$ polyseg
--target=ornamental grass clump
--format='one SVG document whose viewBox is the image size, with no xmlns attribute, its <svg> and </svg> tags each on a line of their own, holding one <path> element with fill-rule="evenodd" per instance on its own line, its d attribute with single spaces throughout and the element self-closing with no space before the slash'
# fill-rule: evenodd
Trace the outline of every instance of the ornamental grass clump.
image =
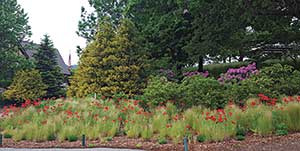
<svg viewBox="0 0 300 151">
<path fill-rule="evenodd" d="M 289 130 L 290 131 L 296 132 L 300 131 L 300 104 L 295 102 L 290 102 L 292 103 L 288 103 L 285 109 L 284 110 L 284 111 L 287 115 L 287 123 L 286 123 Z"/>
</svg>

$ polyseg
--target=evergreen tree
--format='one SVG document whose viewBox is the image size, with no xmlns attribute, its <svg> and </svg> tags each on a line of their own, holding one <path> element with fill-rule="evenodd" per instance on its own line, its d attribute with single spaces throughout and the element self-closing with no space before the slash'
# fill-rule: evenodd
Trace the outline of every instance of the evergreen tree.
<svg viewBox="0 0 300 151">
<path fill-rule="evenodd" d="M 31 36 L 30 27 L 28 24 L 28 17 L 27 15 L 18 3 L 17 0 L 1 0 L 0 3 L 0 49 L 1 53 L 4 51 L 12 51 L 14 47 L 19 45 L 18 44 L 27 36 Z"/>
<path fill-rule="evenodd" d="M 61 95 L 64 95 L 63 80 L 63 75 L 61 72 L 61 70 L 58 65 L 57 59 L 57 53 L 53 45 L 53 42 L 50 40 L 48 35 L 44 35 L 44 37 L 41 42 L 40 47 L 40 48 L 34 57 L 36 60 L 36 69 L 40 71 L 43 81 L 48 87 L 46 97 L 57 97 Z"/>
<path fill-rule="evenodd" d="M 68 91 L 68 95 L 80 97 L 95 93 L 107 96 L 122 92 L 129 95 L 138 94 L 141 86 L 141 76 L 143 63 L 138 59 L 142 57 L 136 55 L 140 50 L 137 44 L 137 40 L 134 35 L 136 35 L 136 30 L 132 22 L 125 19 L 121 21 L 120 26 L 115 30 L 112 24 L 106 20 L 101 23 L 99 27 L 94 41 L 91 42 L 83 52 L 80 60 L 79 67 L 74 76 L 72 77 L 71 84 Z"/>
<path fill-rule="evenodd" d="M 9 99 L 15 99 L 19 100 L 32 99 L 36 99 L 42 97 L 46 94 L 46 88 L 47 88 L 46 84 L 43 83 L 42 78 L 40 74 L 37 70 L 21 70 L 16 73 L 16 74 L 11 85 L 9 86 L 8 90 L 4 92 L 4 96 L 8 98 Z"/>
<path fill-rule="evenodd" d="M 23 57 L 18 54 L 18 47 L 21 41 L 25 38 L 31 35 L 30 28 L 28 24 L 28 17 L 27 15 L 18 3 L 17 0 L 1 0 L 0 3 L 0 71 L 1 69 L 0 76 L 0 88 L 7 88 L 11 83 L 15 73 L 20 70 L 24 69 L 28 69 L 32 68 L 33 64 L 31 61 L 27 60 Z"/>
</svg>

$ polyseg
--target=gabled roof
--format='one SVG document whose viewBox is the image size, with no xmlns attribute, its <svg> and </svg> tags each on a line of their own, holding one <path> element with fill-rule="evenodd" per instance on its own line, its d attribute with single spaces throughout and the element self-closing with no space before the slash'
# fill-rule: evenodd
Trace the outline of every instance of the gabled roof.
<svg viewBox="0 0 300 151">
<path fill-rule="evenodd" d="M 39 48 L 39 45 L 31 42 L 25 42 L 25 41 L 21 43 L 20 50 L 23 55 L 27 58 L 33 58 L 33 54 L 34 56 L 35 52 L 36 54 Z M 61 69 L 61 72 L 66 75 L 71 75 L 70 71 L 69 71 L 68 67 L 65 63 L 62 57 L 57 49 L 55 49 L 55 50 L 57 57 L 57 62 Z"/>
</svg>

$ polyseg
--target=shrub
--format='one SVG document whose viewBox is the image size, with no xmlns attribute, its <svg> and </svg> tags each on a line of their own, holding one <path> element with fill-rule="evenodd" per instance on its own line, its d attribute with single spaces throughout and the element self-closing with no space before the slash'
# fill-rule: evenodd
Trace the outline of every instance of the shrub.
<svg viewBox="0 0 300 151">
<path fill-rule="evenodd" d="M 112 141 L 114 139 L 112 137 L 108 137 L 107 136 L 106 141 Z"/>
<path fill-rule="evenodd" d="M 239 82 L 249 78 L 252 75 L 257 73 L 259 71 L 256 69 L 256 65 L 257 64 L 253 63 L 247 66 L 243 66 L 239 68 L 232 68 L 228 69 L 228 70 L 225 74 L 221 74 L 220 78 L 217 80 L 222 83 L 224 84 L 227 83 L 235 84 L 233 83 L 239 83 Z"/>
<path fill-rule="evenodd" d="M 45 89 L 46 91 L 47 86 L 42 82 L 42 78 L 40 74 L 37 70 L 22 70 L 18 72 L 17 72 L 14 78 L 12 83 L 9 87 L 4 93 L 4 96 L 10 99 L 17 99 L 21 100 L 26 99 L 30 99 L 34 100 L 43 97 L 46 93 Z"/>
<path fill-rule="evenodd" d="M 200 142 L 205 142 L 206 138 L 204 135 L 198 135 L 197 137 L 197 141 Z"/>
<path fill-rule="evenodd" d="M 296 70 L 294 72 L 293 67 L 287 65 L 283 66 L 279 64 L 275 64 L 275 65 L 261 69 L 257 75 L 254 75 L 248 79 L 243 81 L 239 84 L 231 85 L 231 88 L 230 95 L 235 102 L 238 103 L 249 98 L 258 96 L 257 95 L 257 94 L 262 93 L 269 97 L 276 98 L 280 96 L 281 95 L 294 95 L 299 94 L 300 90 L 300 72 Z"/>
<path fill-rule="evenodd" d="M 242 141 L 245 140 L 245 136 L 241 135 L 237 135 L 236 138 L 238 141 Z"/>
<path fill-rule="evenodd" d="M 164 77 L 154 77 L 152 78 L 151 78 L 147 87 L 144 91 L 144 96 L 148 101 L 149 99 L 149 104 L 153 106 L 157 106 L 161 104 L 162 103 L 166 103 L 167 100 L 176 100 L 179 98 L 181 98 L 179 90 L 179 84 L 178 84 L 174 82 L 170 82 Z"/>
<path fill-rule="evenodd" d="M 75 135 L 69 135 L 67 138 L 67 139 L 69 142 L 73 142 L 78 140 L 78 137 Z"/>
<path fill-rule="evenodd" d="M 162 138 L 158 140 L 158 143 L 161 144 L 167 144 L 167 140 L 163 138 Z"/>
<path fill-rule="evenodd" d="M 236 136 L 245 136 L 246 135 L 246 131 L 245 128 L 244 128 L 240 126 L 238 126 L 236 132 Z"/>
<path fill-rule="evenodd" d="M 277 135 L 284 136 L 282 135 L 287 135 L 288 133 L 288 126 L 287 128 L 286 124 L 282 123 L 277 125 L 276 124 L 275 130 L 275 134 Z"/>
<path fill-rule="evenodd" d="M 222 85 L 216 80 L 212 78 L 205 78 L 201 76 L 192 76 L 194 77 L 189 77 L 184 79 L 182 84 L 180 86 L 181 92 L 184 96 L 183 99 L 186 103 L 186 107 L 190 107 L 194 105 L 197 106 L 197 105 L 201 105 L 210 108 L 214 108 L 214 109 L 218 108 L 222 108 L 227 104 L 228 100 L 226 93 L 227 87 Z"/>
<path fill-rule="evenodd" d="M 12 135 L 8 133 L 5 133 L 3 137 L 6 138 L 12 138 Z"/>
</svg>

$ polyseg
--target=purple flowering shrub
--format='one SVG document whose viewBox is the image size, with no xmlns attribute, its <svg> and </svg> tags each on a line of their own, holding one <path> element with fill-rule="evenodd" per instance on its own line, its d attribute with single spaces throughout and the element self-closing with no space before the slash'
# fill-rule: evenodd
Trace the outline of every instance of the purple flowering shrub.
<svg viewBox="0 0 300 151">
<path fill-rule="evenodd" d="M 224 84 L 225 83 L 239 83 L 239 82 L 249 78 L 250 76 L 255 74 L 259 72 L 258 71 L 256 67 L 256 63 L 252 63 L 247 66 L 243 66 L 239 68 L 233 69 L 235 68 L 230 68 L 225 74 L 221 74 L 219 79 L 218 80 L 219 82 Z"/>
<path fill-rule="evenodd" d="M 209 76 L 209 72 L 207 71 L 203 72 L 193 71 L 191 72 L 187 72 L 183 73 L 183 76 L 186 77 L 190 77 L 200 75 L 206 78 L 207 77 Z"/>
</svg>

